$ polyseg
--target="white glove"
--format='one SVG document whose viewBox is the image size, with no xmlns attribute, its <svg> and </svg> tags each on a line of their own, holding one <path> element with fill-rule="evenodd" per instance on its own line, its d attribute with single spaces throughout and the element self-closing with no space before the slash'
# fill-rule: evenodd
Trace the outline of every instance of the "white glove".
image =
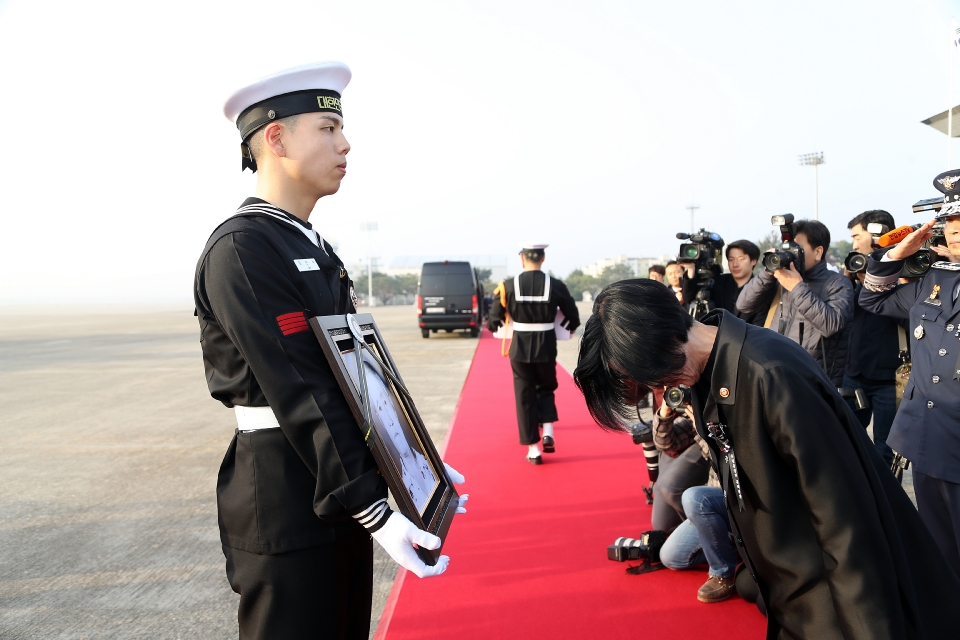
<svg viewBox="0 0 960 640">
<path fill-rule="evenodd" d="M 418 556 L 414 545 L 430 550 L 438 549 L 441 545 L 441 541 L 438 537 L 419 529 L 403 515 L 394 511 L 382 527 L 371 535 L 397 563 L 421 578 L 436 576 L 442 574 L 446 569 L 449 563 L 449 557 L 444 555 L 439 557 L 435 566 L 428 566 Z"/>
<path fill-rule="evenodd" d="M 444 461 L 444 466 L 450 481 L 454 484 L 463 484 L 465 480 L 464 476 L 458 472 L 445 462 Z M 459 502 L 456 511 L 457 514 L 464 514 L 467 512 L 465 506 L 469 497 L 468 493 L 459 496 Z"/>
</svg>

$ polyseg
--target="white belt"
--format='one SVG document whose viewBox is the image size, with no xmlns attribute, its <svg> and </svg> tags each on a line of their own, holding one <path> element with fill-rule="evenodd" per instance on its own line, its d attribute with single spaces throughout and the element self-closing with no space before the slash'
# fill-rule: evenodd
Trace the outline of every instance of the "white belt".
<svg viewBox="0 0 960 640">
<path fill-rule="evenodd" d="M 279 423 L 271 407 L 254 407 L 234 406 L 239 431 L 246 432 L 280 427 Z"/>
<path fill-rule="evenodd" d="M 555 327 L 554 322 L 544 323 L 527 323 L 513 322 L 513 330 L 522 332 L 553 331 Z"/>
</svg>

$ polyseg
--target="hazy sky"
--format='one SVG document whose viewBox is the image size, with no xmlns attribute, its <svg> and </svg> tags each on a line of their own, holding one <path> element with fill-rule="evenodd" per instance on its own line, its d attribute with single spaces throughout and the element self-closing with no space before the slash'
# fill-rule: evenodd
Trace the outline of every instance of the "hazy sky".
<svg viewBox="0 0 960 640">
<path fill-rule="evenodd" d="M 254 176 L 241 172 L 236 128 L 222 117 L 222 99 L 248 79 L 305 62 L 338 58 L 355 72 L 343 100 L 350 151 L 348 174 L 339 193 L 320 201 L 311 219 L 321 233 L 336 240 L 348 264 L 367 255 L 360 222 L 377 220 L 376 251 L 386 261 L 398 255 L 504 254 L 512 261 L 521 240 L 550 242 L 547 266 L 559 275 L 608 255 L 647 256 L 676 250 L 675 232 L 689 229 L 688 203 L 701 205 L 696 222 L 732 239 L 766 235 L 772 213 L 813 214 L 813 168 L 798 166 L 797 154 L 823 150 L 827 163 L 820 168 L 820 216 L 836 237 L 846 234 L 846 221 L 864 209 L 887 208 L 902 222 L 915 222 L 908 205 L 936 194 L 930 180 L 947 167 L 946 137 L 918 121 L 948 108 L 949 18 L 960 13 L 948 0 L 756 2 L 354 2 L 135 2 L 10 0 L 0 2 L 0 118 L 6 125 L 0 164 L 3 192 L 0 303 L 190 301 L 194 265 L 208 234 L 254 189 Z"/>
</svg>

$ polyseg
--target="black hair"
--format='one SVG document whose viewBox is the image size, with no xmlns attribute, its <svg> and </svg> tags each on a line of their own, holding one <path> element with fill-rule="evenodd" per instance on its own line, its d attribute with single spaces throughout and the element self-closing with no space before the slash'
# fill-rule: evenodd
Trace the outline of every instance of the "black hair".
<svg viewBox="0 0 960 640">
<path fill-rule="evenodd" d="M 528 260 L 539 263 L 544 259 L 545 255 L 544 250 L 540 249 L 522 249 L 521 254 Z"/>
<path fill-rule="evenodd" d="M 868 224 L 875 223 L 879 223 L 886 226 L 888 231 L 892 231 L 896 227 L 893 216 L 888 212 L 884 210 L 868 210 L 856 216 L 848 223 L 847 228 L 850 229 L 859 224 L 863 230 L 866 230 Z"/>
<path fill-rule="evenodd" d="M 731 249 L 739 249 L 748 256 L 751 261 L 758 261 L 760 256 L 760 251 L 758 246 L 749 240 L 741 239 L 730 243 L 726 248 L 725 252 L 725 256 L 729 261 L 729 253 Z"/>
<path fill-rule="evenodd" d="M 802 233 L 805 235 L 809 243 L 812 248 L 823 247 L 823 255 L 821 259 L 825 259 L 830 245 L 830 233 L 827 227 L 821 222 L 814 220 L 798 220 L 795 225 L 795 235 Z"/>
<path fill-rule="evenodd" d="M 665 275 L 665 267 L 662 265 L 657 264 L 649 266 L 648 273 L 657 273 L 661 275 Z"/>
<path fill-rule="evenodd" d="M 676 260 L 672 260 L 668 262 L 667 261 L 666 267 L 679 264 Z"/>
<path fill-rule="evenodd" d="M 264 151 L 265 143 L 263 132 L 266 127 L 266 124 L 249 135 L 246 141 L 247 148 L 249 148 L 255 162 L 259 163 L 262 157 Z M 275 122 L 282 123 L 293 132 L 299 121 L 299 115 L 293 115 L 273 121 Z"/>
<path fill-rule="evenodd" d="M 590 414 L 601 427 L 615 431 L 624 431 L 624 423 L 635 411 L 633 404 L 653 387 L 661 386 L 681 371 L 687 359 L 683 349 L 694 321 L 678 302 L 672 291 L 662 283 L 648 279 L 630 279 L 616 282 L 603 289 L 595 299 L 592 314 L 585 324 L 574 380 L 584 395 Z"/>
</svg>

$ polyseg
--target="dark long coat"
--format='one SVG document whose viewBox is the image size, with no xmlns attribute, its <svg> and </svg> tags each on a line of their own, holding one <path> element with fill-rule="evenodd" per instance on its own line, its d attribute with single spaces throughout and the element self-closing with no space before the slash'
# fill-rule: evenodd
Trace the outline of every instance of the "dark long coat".
<svg viewBox="0 0 960 640">
<path fill-rule="evenodd" d="M 798 344 L 772 331 L 749 325 L 728 312 L 718 311 L 705 318 L 705 324 L 720 325 L 712 356 L 696 389 L 698 431 L 710 445 L 719 474 L 724 480 L 732 528 L 748 566 L 756 578 L 769 611 L 768 638 L 893 640 L 959 637 L 954 609 L 960 601 L 960 581 L 949 567 L 909 499 L 822 368 Z M 743 506 L 741 511 L 727 457 L 721 452 L 715 439 L 708 437 L 708 421 L 726 425 L 737 461 Z"/>
</svg>

